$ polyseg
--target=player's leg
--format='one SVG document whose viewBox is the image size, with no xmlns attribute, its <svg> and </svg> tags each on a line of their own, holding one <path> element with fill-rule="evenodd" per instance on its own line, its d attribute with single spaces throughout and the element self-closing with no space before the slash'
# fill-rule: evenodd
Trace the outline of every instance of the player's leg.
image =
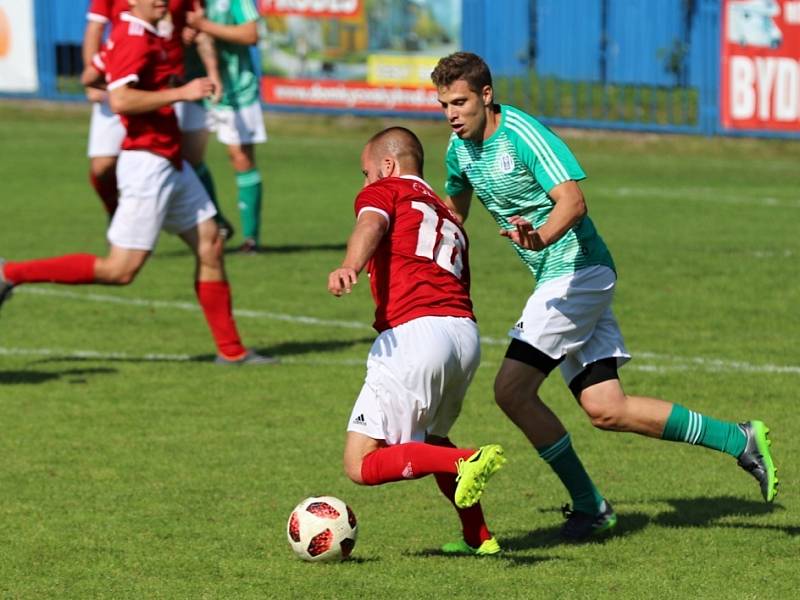
<svg viewBox="0 0 800 600">
<path fill-rule="evenodd" d="M 546 377 L 559 362 L 519 340 L 513 340 L 495 380 L 495 396 L 498 404 L 512 421 L 521 429 L 543 460 L 551 467 L 569 493 L 573 507 L 570 513 L 570 517 L 562 530 L 562 536 L 574 540 L 584 539 L 612 528 L 616 522 L 616 517 L 584 467 L 571 442 L 571 438 L 558 418 L 543 402 L 538 394 L 539 388 Z M 599 517 L 602 522 L 594 524 Z M 591 520 L 582 519 L 584 515 Z"/>
<path fill-rule="evenodd" d="M 256 166 L 254 144 L 264 143 L 267 139 L 261 107 L 259 101 L 236 110 L 219 108 L 214 113 L 214 122 L 219 141 L 227 146 L 228 155 L 236 176 L 238 195 L 238 202 L 242 227 L 242 234 L 245 240 L 239 250 L 246 253 L 256 252 L 260 243 L 260 230 L 262 195 L 262 177 Z"/>
<path fill-rule="evenodd" d="M 214 207 L 194 172 L 184 162 L 184 169 L 179 172 L 180 182 L 177 186 L 164 223 L 164 228 L 179 235 L 192 250 L 196 257 L 195 290 L 218 350 L 217 363 L 226 365 L 259 364 L 275 363 L 276 359 L 259 355 L 243 347 L 233 315 L 231 289 L 225 273 L 223 257 L 223 241 L 213 217 L 215 213 Z"/>
<path fill-rule="evenodd" d="M 97 102 L 93 103 L 87 154 L 90 160 L 89 178 L 92 186 L 101 200 L 109 217 L 113 217 L 118 204 L 118 190 L 116 174 L 116 163 L 125 134 L 125 130 L 118 115 L 112 112 L 107 102 Z"/>
<path fill-rule="evenodd" d="M 257 251 L 260 240 L 260 229 L 262 194 L 262 181 L 261 176 L 255 165 L 255 151 L 252 143 L 242 145 L 228 145 L 228 154 L 235 173 L 236 182 L 238 193 L 238 204 L 244 240 L 240 250 L 246 253 Z"/>
<path fill-rule="evenodd" d="M 761 421 L 738 423 L 720 420 L 688 409 L 681 405 L 655 398 L 625 394 L 617 376 L 615 359 L 605 359 L 591 364 L 569 385 L 595 427 L 606 430 L 632 432 L 654 438 L 687 443 L 713 449 L 730 455 L 738 459 L 740 465 L 758 480 L 764 500 L 771 502 L 777 492 L 778 481 L 770 450 L 771 441 L 767 438 L 768 430 Z"/>
<path fill-rule="evenodd" d="M 198 102 L 177 102 L 174 107 L 182 134 L 181 147 L 183 157 L 192 166 L 215 207 L 217 212 L 214 218 L 220 228 L 221 233 L 224 240 L 231 239 L 235 233 L 231 224 L 224 216 L 219 206 L 214 183 L 212 175 L 205 162 L 205 155 L 207 146 L 211 116 L 202 103 Z"/>
<path fill-rule="evenodd" d="M 116 174 L 116 166 L 117 156 L 98 156 L 90 158 L 90 170 L 89 175 L 91 184 L 103 204 L 105 210 L 108 215 L 109 219 L 113 217 L 118 204 L 118 192 Z"/>
<path fill-rule="evenodd" d="M 497 554 L 501 549 L 497 541 L 492 535 L 486 522 L 480 501 L 467 508 L 459 508 L 455 502 L 455 494 L 457 486 L 456 475 L 451 473 L 435 473 L 434 477 L 440 491 L 453 505 L 461 522 L 462 534 L 462 539 L 444 544 L 441 550 L 447 554 L 467 554 L 484 555 Z M 429 436 L 425 437 L 427 443 L 454 448 L 457 447 L 446 437 Z"/>
<path fill-rule="evenodd" d="M 461 465 L 476 454 L 475 450 L 432 445 L 418 441 L 424 439 L 427 426 L 439 408 L 442 391 L 447 383 L 447 363 L 454 360 L 449 342 L 439 329 L 442 318 L 422 317 L 381 333 L 373 344 L 368 361 L 367 377 L 352 411 L 348 427 L 348 447 L 356 447 L 355 451 L 346 451 L 345 456 L 350 458 L 346 471 L 355 483 L 374 485 L 407 479 L 415 479 L 436 473 L 459 474 Z M 360 455 L 362 437 L 383 441 L 382 446 Z M 481 461 L 481 469 L 491 470 L 496 465 L 488 459 Z M 496 446 L 482 453 L 488 457 L 496 456 Z M 354 464 L 353 457 L 361 461 Z"/>
</svg>

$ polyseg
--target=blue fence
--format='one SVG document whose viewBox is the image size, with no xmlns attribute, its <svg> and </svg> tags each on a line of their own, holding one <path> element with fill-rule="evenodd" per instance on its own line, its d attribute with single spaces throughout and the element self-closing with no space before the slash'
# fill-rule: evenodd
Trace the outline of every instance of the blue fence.
<svg viewBox="0 0 800 600">
<path fill-rule="evenodd" d="M 721 10 L 719 0 L 463 0 L 462 46 L 483 56 L 493 69 L 499 100 L 520 105 L 552 125 L 614 128 L 713 135 L 731 133 L 721 130 L 719 115 L 719 58 Z M 75 76 L 81 70 L 80 45 L 86 20 L 77 3 L 65 0 L 35 0 L 40 91 L 37 96 L 52 99 L 74 99 L 82 97 Z M 749 132 L 756 135 L 781 135 L 764 132 Z"/>
</svg>

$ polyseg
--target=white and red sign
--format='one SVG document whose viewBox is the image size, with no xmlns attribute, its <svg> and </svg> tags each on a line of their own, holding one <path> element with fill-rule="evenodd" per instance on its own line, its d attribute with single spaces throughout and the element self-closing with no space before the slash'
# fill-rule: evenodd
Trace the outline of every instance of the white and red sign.
<svg viewBox="0 0 800 600">
<path fill-rule="evenodd" d="M 439 112 L 436 90 L 416 87 L 374 86 L 364 82 L 306 79 L 291 79 L 266 76 L 262 78 L 262 100 L 269 106 L 299 106 L 323 108 L 363 110 L 391 110 L 413 112 Z"/>
<path fill-rule="evenodd" d="M 36 59 L 35 26 L 34 19 L 34 0 L 0 0 L 0 92 L 36 92 L 39 86 Z"/>
<path fill-rule="evenodd" d="M 259 9 L 262 14 L 268 15 L 297 15 L 307 17 L 333 18 L 340 17 L 352 17 L 359 14 L 363 0 L 261 0 Z"/>
<path fill-rule="evenodd" d="M 800 131 L 800 0 L 723 0 L 721 55 L 721 124 L 727 129 Z"/>
</svg>

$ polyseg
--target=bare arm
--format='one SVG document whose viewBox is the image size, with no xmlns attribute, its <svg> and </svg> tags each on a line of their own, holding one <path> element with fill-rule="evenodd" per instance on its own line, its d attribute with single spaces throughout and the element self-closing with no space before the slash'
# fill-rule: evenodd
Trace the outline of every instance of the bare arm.
<svg viewBox="0 0 800 600">
<path fill-rule="evenodd" d="M 109 94 L 110 104 L 113 111 L 120 114 L 137 114 L 154 111 L 164 106 L 180 101 L 190 101 L 199 100 L 212 93 L 213 85 L 208 78 L 197 78 L 181 87 L 152 91 L 138 90 L 130 85 L 124 85 L 110 90 Z"/>
<path fill-rule="evenodd" d="M 217 39 L 230 43 L 242 45 L 255 45 L 258 41 L 258 30 L 256 21 L 251 21 L 247 23 L 232 25 L 220 24 L 207 19 L 203 9 L 199 2 L 195 2 L 194 10 L 187 13 L 187 24 L 198 31 L 205 33 Z"/>
<path fill-rule="evenodd" d="M 384 216 L 373 211 L 366 211 L 361 213 L 354 229 L 348 241 L 346 254 L 341 266 L 330 273 L 328 281 L 328 289 L 330 293 L 338 297 L 345 293 L 350 293 L 353 287 L 357 282 L 358 276 L 374 253 L 387 229 L 388 225 Z"/>
<path fill-rule="evenodd" d="M 94 56 L 99 50 L 102 42 L 102 38 L 105 27 L 105 23 L 89 20 L 88 19 L 84 34 L 82 46 L 82 56 L 84 68 L 89 66 Z"/>
<path fill-rule="evenodd" d="M 88 19 L 84 34 L 82 48 L 83 70 L 81 77 L 81 82 L 86 88 L 87 98 L 93 102 L 100 102 L 104 100 L 106 96 L 105 92 L 98 89 L 93 89 L 102 83 L 102 79 L 98 71 L 93 67 L 92 62 L 93 58 L 99 51 L 102 42 L 102 38 L 105 27 L 105 23 L 89 20 Z"/>
<path fill-rule="evenodd" d="M 198 55 L 204 66 L 207 75 L 214 85 L 214 90 L 212 98 L 213 102 L 218 102 L 222 95 L 222 85 L 219 71 L 218 60 L 213 38 L 210 35 L 199 32 L 194 40 L 197 50 Z"/>
<path fill-rule="evenodd" d="M 472 197 L 472 189 L 467 189 L 454 196 L 449 196 L 445 199 L 445 203 L 458 218 L 462 224 L 465 222 L 468 216 Z"/>
<path fill-rule="evenodd" d="M 500 230 L 501 235 L 510 239 L 524 248 L 538 251 L 556 242 L 572 227 L 587 214 L 587 208 L 583 194 L 576 181 L 571 180 L 555 186 L 549 194 L 555 205 L 546 221 L 539 229 L 535 229 L 529 221 L 519 216 L 509 217 L 509 221 L 516 229 Z"/>
</svg>

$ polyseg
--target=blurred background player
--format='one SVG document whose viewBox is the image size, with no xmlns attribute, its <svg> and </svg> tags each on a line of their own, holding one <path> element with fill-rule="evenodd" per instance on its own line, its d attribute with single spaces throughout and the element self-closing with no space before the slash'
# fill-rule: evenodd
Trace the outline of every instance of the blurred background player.
<svg viewBox="0 0 800 600">
<path fill-rule="evenodd" d="M 180 87 L 171 87 L 178 56 L 169 52 L 169 38 L 156 27 L 167 10 L 167 0 L 130 0 L 131 12 L 122 14 L 118 25 L 113 29 L 106 54 L 106 78 L 112 110 L 120 115 L 126 131 L 117 167 L 120 194 L 119 204 L 108 230 L 110 249 L 107 257 L 77 254 L 39 260 L 0 263 L 0 301 L 6 299 L 11 286 L 27 283 L 97 284 L 126 285 L 132 282 L 152 252 L 162 228 L 180 236 L 196 256 L 195 290 L 217 347 L 217 364 L 231 365 L 268 363 L 275 361 L 244 349 L 232 315 L 232 302 L 222 257 L 222 241 L 214 220 L 215 208 L 195 173 L 181 157 L 181 136 L 172 104 L 179 101 L 194 101 L 212 94 L 215 85 L 207 78 L 198 78 Z"/>
<path fill-rule="evenodd" d="M 367 143 L 360 158 L 365 184 L 355 201 L 356 225 L 350 237 L 342 266 L 329 273 L 328 288 L 335 297 L 350 292 L 366 265 L 376 309 L 374 327 L 379 332 L 368 357 L 366 379 L 351 414 L 344 453 L 344 471 L 356 484 L 375 485 L 433 474 L 443 494 L 455 505 L 462 523 L 463 539 L 443 546 L 444 553 L 495 554 L 501 549 L 487 528 L 478 499 L 488 478 L 505 462 L 501 446 L 487 445 L 476 451 L 454 447 L 447 435 L 460 411 L 463 399 L 480 359 L 479 335 L 469 294 L 468 239 L 445 205 L 422 178 L 423 150 L 418 138 L 409 130 L 395 126 L 376 134 Z"/>
<path fill-rule="evenodd" d="M 604 430 L 634 432 L 645 436 L 700 445 L 727 453 L 758 480 L 764 500 L 771 503 L 776 492 L 777 479 L 764 424 L 760 420 L 741 423 L 724 422 L 656 398 L 627 395 L 623 390 L 616 369 L 630 359 L 611 308 L 617 275 L 611 255 L 587 214 L 585 200 L 577 182 L 586 176 L 572 153 L 560 138 L 534 118 L 515 107 L 494 103 L 491 73 L 482 58 L 463 51 L 440 59 L 431 76 L 444 114 L 452 131 L 446 155 L 448 204 L 464 223 L 474 191 L 536 279 L 534 290 L 510 334 L 511 341 L 495 381 L 496 402 L 523 432 L 543 459 L 552 467 L 570 493 L 574 508 L 566 507 L 562 537 L 576 542 L 613 529 L 618 518 L 586 472 L 562 423 L 537 395 L 542 382 L 556 366 L 593 425 Z"/>
<path fill-rule="evenodd" d="M 223 90 L 222 97 L 216 102 L 205 101 L 211 117 L 209 121 L 219 141 L 226 145 L 229 158 L 235 173 L 242 230 L 244 241 L 239 249 L 245 253 L 256 253 L 260 242 L 262 191 L 262 178 L 256 167 L 254 144 L 263 143 L 267 140 L 260 100 L 258 79 L 249 48 L 258 42 L 258 13 L 252 0 L 206 0 L 205 9 L 196 1 L 194 10 L 187 15 L 187 21 L 191 28 L 214 38 Z M 190 55 L 188 72 L 193 75 L 202 75 L 202 65 Z"/>
<path fill-rule="evenodd" d="M 109 105 L 106 91 L 88 84 L 86 88 L 87 97 L 93 102 L 88 151 L 90 162 L 90 181 L 110 217 L 115 213 L 118 195 L 116 175 L 116 165 L 125 132 L 118 115 L 114 114 Z M 92 68 L 92 63 L 100 50 L 106 28 L 113 28 L 119 21 L 120 15 L 130 9 L 129 0 L 91 0 L 87 14 L 87 24 L 84 34 L 82 52 L 85 68 L 82 82 L 93 82 L 97 75 Z M 184 110 L 182 101 L 175 106 L 184 139 L 182 145 L 187 159 L 196 171 L 216 206 L 213 181 L 202 154 L 198 155 L 193 149 L 204 146 L 204 142 L 196 141 L 207 135 L 205 128 L 205 112 L 194 103 L 187 103 L 188 107 Z M 185 81 L 183 63 L 186 14 L 194 5 L 192 0 L 169 0 L 167 14 L 160 24 L 162 33 L 168 36 L 168 47 L 175 60 L 175 85 Z M 215 85 L 214 98 L 222 93 L 213 41 L 209 36 L 189 36 L 210 78 Z M 233 229 L 219 210 L 216 219 L 225 238 L 233 236 Z"/>
</svg>

